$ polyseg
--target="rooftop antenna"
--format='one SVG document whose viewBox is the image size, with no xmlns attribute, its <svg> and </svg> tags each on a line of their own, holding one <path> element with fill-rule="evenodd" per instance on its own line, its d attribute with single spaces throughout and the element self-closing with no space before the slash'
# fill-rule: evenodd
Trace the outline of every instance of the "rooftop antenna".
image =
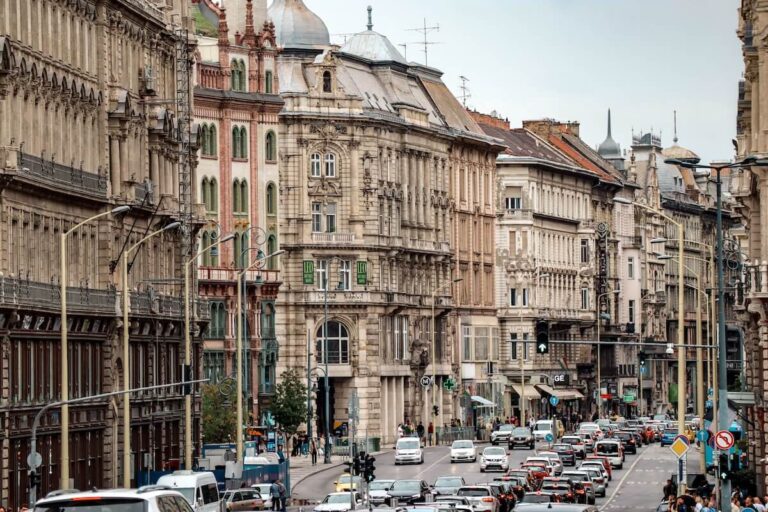
<svg viewBox="0 0 768 512">
<path fill-rule="evenodd" d="M 401 43 L 403 44 L 398 44 L 398 46 L 402 47 L 404 51 L 403 50 L 403 55 L 406 61 L 407 61 L 407 43 Z"/>
<path fill-rule="evenodd" d="M 414 44 L 424 45 L 425 65 L 428 65 L 428 50 L 429 46 L 434 44 L 438 44 L 440 43 L 429 41 L 428 38 L 428 34 L 434 31 L 439 31 L 440 28 L 438 23 L 434 26 L 427 26 L 426 18 L 424 18 L 423 23 L 423 27 L 420 28 L 408 29 L 410 31 L 416 31 L 422 33 L 424 38 L 423 41 L 415 43 Z"/>
<path fill-rule="evenodd" d="M 676 110 L 673 111 L 674 121 L 674 132 L 673 143 L 676 144 L 677 144 L 678 140 L 677 131 L 677 123 Z"/>
<path fill-rule="evenodd" d="M 462 84 L 460 88 L 462 92 L 460 98 L 465 109 L 467 108 L 467 100 L 471 98 L 471 95 L 467 86 L 467 82 L 470 80 L 463 75 L 459 77 L 462 82 Z"/>
</svg>

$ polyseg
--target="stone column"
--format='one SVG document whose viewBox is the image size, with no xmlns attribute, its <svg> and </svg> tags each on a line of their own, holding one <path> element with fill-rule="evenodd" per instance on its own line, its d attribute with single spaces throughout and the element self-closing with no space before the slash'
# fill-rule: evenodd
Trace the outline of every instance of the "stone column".
<svg viewBox="0 0 768 512">
<path fill-rule="evenodd" d="M 110 153 L 110 178 L 112 191 L 112 195 L 119 195 L 121 191 L 122 178 L 121 177 L 121 160 L 119 140 L 115 134 L 110 137 L 110 144 L 111 148 Z"/>
<path fill-rule="evenodd" d="M 160 185 L 158 167 L 158 157 L 157 150 L 153 148 L 150 152 L 150 179 L 153 185 L 154 189 L 154 200 L 158 202 L 160 195 Z"/>
<path fill-rule="evenodd" d="M 171 194 L 177 197 L 181 200 L 179 196 L 179 163 L 175 159 L 171 161 L 172 185 L 172 190 Z"/>
</svg>

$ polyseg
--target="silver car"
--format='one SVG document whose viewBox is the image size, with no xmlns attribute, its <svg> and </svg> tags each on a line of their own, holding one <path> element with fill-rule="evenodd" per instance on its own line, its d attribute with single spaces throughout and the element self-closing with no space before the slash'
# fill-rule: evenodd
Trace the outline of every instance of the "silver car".
<svg viewBox="0 0 768 512">
<path fill-rule="evenodd" d="M 466 486 L 459 488 L 456 494 L 467 498 L 475 512 L 498 512 L 500 505 L 498 500 L 494 495 L 489 486 L 477 485 L 479 486 Z"/>
<path fill-rule="evenodd" d="M 587 466 L 578 468 L 578 471 L 586 472 L 590 477 L 593 483 L 594 491 L 597 496 L 605 497 L 607 493 L 607 480 L 600 469 L 594 465 L 589 465 Z"/>
<path fill-rule="evenodd" d="M 477 460 L 477 450 L 472 440 L 457 440 L 452 443 L 450 453 L 451 463 L 463 461 L 476 462 Z"/>
<path fill-rule="evenodd" d="M 573 482 L 578 482 L 584 484 L 584 488 L 586 492 L 587 504 L 594 505 L 595 503 L 597 492 L 595 488 L 595 484 L 590 475 L 587 471 L 566 471 L 561 476 L 562 478 L 570 480 Z"/>
<path fill-rule="evenodd" d="M 480 471 L 484 472 L 488 470 L 497 469 L 501 471 L 507 471 L 509 468 L 509 463 L 506 448 L 490 446 L 485 448 L 482 453 L 480 459 Z"/>
</svg>

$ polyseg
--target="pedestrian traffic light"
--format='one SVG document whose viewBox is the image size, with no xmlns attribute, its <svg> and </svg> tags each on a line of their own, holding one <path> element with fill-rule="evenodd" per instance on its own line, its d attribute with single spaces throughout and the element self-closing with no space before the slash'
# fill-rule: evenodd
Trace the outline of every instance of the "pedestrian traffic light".
<svg viewBox="0 0 768 512">
<path fill-rule="evenodd" d="M 28 476 L 29 478 L 29 487 L 30 489 L 39 487 L 40 481 L 40 477 L 36 471 L 32 470 L 33 471 L 30 471 Z"/>
<path fill-rule="evenodd" d="M 434 416 L 438 416 L 439 414 L 439 406 L 437 405 L 433 405 L 433 412 Z"/>
<path fill-rule="evenodd" d="M 646 354 L 644 351 L 640 351 L 639 354 L 639 361 L 641 366 L 644 366 L 646 362 Z"/>
<path fill-rule="evenodd" d="M 727 454 L 721 454 L 719 457 L 719 478 L 724 481 L 731 479 L 731 473 L 729 463 L 729 458 Z"/>
<path fill-rule="evenodd" d="M 364 462 L 364 477 L 365 481 L 369 483 L 375 480 L 375 469 L 376 469 L 374 464 L 376 459 L 373 456 L 367 455 Z"/>
<path fill-rule="evenodd" d="M 549 323 L 545 320 L 538 320 L 536 324 L 536 353 L 541 354 L 547 354 L 549 351 Z"/>
</svg>

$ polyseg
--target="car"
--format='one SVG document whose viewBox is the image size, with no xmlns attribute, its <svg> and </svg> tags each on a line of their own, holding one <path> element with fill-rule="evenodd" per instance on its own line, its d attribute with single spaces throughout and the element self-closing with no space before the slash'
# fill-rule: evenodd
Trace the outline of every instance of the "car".
<svg viewBox="0 0 768 512">
<path fill-rule="evenodd" d="M 547 440 L 548 435 L 551 435 L 552 439 L 557 439 L 560 437 L 559 432 L 559 427 L 562 423 L 557 420 L 560 424 L 556 424 L 554 420 L 539 420 L 534 425 L 532 430 L 536 441 L 543 441 Z"/>
<path fill-rule="evenodd" d="M 482 453 L 480 459 L 480 471 L 483 472 L 493 469 L 497 469 L 501 471 L 507 471 L 509 468 L 509 463 L 507 453 L 505 448 L 491 446 L 485 448 Z"/>
<path fill-rule="evenodd" d="M 576 435 L 566 435 L 561 438 L 560 442 L 568 444 L 572 447 L 577 458 L 582 459 L 586 457 L 586 448 L 583 439 Z"/>
<path fill-rule="evenodd" d="M 575 466 L 576 462 L 576 454 L 573 446 L 567 443 L 557 443 L 552 446 L 552 451 L 556 452 L 564 465 L 571 466 Z"/>
<path fill-rule="evenodd" d="M 605 497 L 607 493 L 607 489 L 608 485 L 607 480 L 602 469 L 595 466 L 586 466 L 577 468 L 577 471 L 587 473 L 592 481 L 594 490 L 596 496 Z"/>
<path fill-rule="evenodd" d="M 242 489 L 228 490 L 224 492 L 222 499 L 228 511 L 233 512 L 247 512 L 265 509 L 265 504 L 258 490 L 247 488 Z"/>
<path fill-rule="evenodd" d="M 587 433 L 592 434 L 594 439 L 598 440 L 605 436 L 604 435 L 603 431 L 598 423 L 586 422 L 579 424 L 578 433 Z"/>
<path fill-rule="evenodd" d="M 530 471 L 535 480 L 534 488 L 538 487 L 541 480 L 546 477 L 553 475 L 554 469 L 552 465 L 547 461 L 539 461 L 535 462 L 528 462 L 524 463 L 521 467 Z"/>
<path fill-rule="evenodd" d="M 607 473 L 610 481 L 612 479 L 612 466 L 609 460 L 605 457 L 595 455 L 591 455 L 586 458 L 584 462 L 597 461 L 602 463 Z"/>
<path fill-rule="evenodd" d="M 524 505 L 535 504 L 543 504 L 560 503 L 560 496 L 556 494 L 539 491 L 534 492 L 526 493 L 518 503 L 516 510 L 530 510 Z"/>
<path fill-rule="evenodd" d="M 494 495 L 493 491 L 489 486 L 477 485 L 470 486 L 464 486 L 459 489 L 456 494 L 465 497 L 469 500 L 472 507 L 475 512 L 499 512 L 499 501 Z"/>
<path fill-rule="evenodd" d="M 667 428 L 663 432 L 660 441 L 661 447 L 671 445 L 674 441 L 678 434 L 678 430 L 676 429 Z"/>
<path fill-rule="evenodd" d="M 533 488 L 529 483 L 526 477 L 522 476 L 514 476 L 506 475 L 502 477 L 494 479 L 494 480 L 503 482 L 507 487 L 507 492 L 510 492 L 514 494 L 516 499 L 518 500 L 527 492 L 531 491 Z"/>
<path fill-rule="evenodd" d="M 389 491 L 395 481 L 390 479 L 377 479 L 369 483 L 368 489 L 369 501 L 374 505 L 386 504 L 390 501 Z"/>
<path fill-rule="evenodd" d="M 432 488 L 435 496 L 442 495 L 455 495 L 457 490 L 467 484 L 462 476 L 442 476 L 437 478 Z"/>
<path fill-rule="evenodd" d="M 543 492 L 560 495 L 560 502 L 573 503 L 576 501 L 576 494 L 572 484 L 568 479 L 554 478 L 545 478 L 539 490 Z"/>
<path fill-rule="evenodd" d="M 345 473 L 339 476 L 334 482 L 335 492 L 348 492 L 353 490 L 357 490 L 361 489 L 362 478 L 359 476 L 353 476 Z"/>
<path fill-rule="evenodd" d="M 260 483 L 251 485 L 250 488 L 258 491 L 262 498 L 266 510 L 271 510 L 272 506 L 272 499 L 270 491 L 271 485 L 270 483 Z"/>
<path fill-rule="evenodd" d="M 600 461 L 584 461 L 576 468 L 579 470 L 584 470 L 589 468 L 593 468 L 598 470 L 605 479 L 607 488 L 607 484 L 611 479 L 611 475 L 607 471 L 604 466 Z"/>
<path fill-rule="evenodd" d="M 415 503 L 423 503 L 427 502 L 427 498 L 431 493 L 428 485 L 424 480 L 414 479 L 402 479 L 394 482 L 389 491 L 389 496 L 400 504 L 411 505 Z"/>
<path fill-rule="evenodd" d="M 533 433 L 529 427 L 515 427 L 513 430 L 508 440 L 508 448 L 511 450 L 520 445 L 525 446 L 531 449 L 535 449 L 535 438 Z"/>
<path fill-rule="evenodd" d="M 518 468 L 514 469 L 510 469 L 505 476 L 512 478 L 522 479 L 525 483 L 524 487 L 528 487 L 528 490 L 533 489 L 537 484 L 537 480 L 533 473 L 532 468 Z"/>
<path fill-rule="evenodd" d="M 35 512 L 58 512 L 64 510 L 84 510 L 83 504 L 87 502 L 87 507 L 90 512 L 112 511 L 119 510 L 123 512 L 159 512 L 172 509 L 178 512 L 193 512 L 192 507 L 182 493 L 163 486 L 144 486 L 137 489 L 124 489 L 96 490 L 83 492 L 55 491 L 50 493 L 44 498 L 37 501 L 34 505 Z"/>
<path fill-rule="evenodd" d="M 602 439 L 596 443 L 594 452 L 597 456 L 606 457 L 613 468 L 621 469 L 623 468 L 624 458 L 622 443 L 618 440 Z"/>
<path fill-rule="evenodd" d="M 313 512 L 345 512 L 356 508 L 362 504 L 362 500 L 359 493 L 341 492 L 334 492 L 327 495 L 319 504 L 314 507 Z"/>
<path fill-rule="evenodd" d="M 405 437 L 398 439 L 395 449 L 395 465 L 411 463 L 420 464 L 424 464 L 424 454 L 420 440 L 416 437 Z"/>
<path fill-rule="evenodd" d="M 588 432 L 582 432 L 577 434 L 582 440 L 585 446 L 585 450 L 587 453 L 592 452 L 594 446 L 595 438 L 593 434 Z"/>
<path fill-rule="evenodd" d="M 511 436 L 515 426 L 511 424 L 500 424 L 498 429 L 492 432 L 490 438 L 492 445 L 497 445 L 503 442 L 508 442 L 510 436 Z"/>
<path fill-rule="evenodd" d="M 561 477 L 581 486 L 587 504 L 595 504 L 596 500 L 595 484 L 589 474 L 585 471 L 577 471 L 573 470 L 564 472 Z"/>
<path fill-rule="evenodd" d="M 473 441 L 469 440 L 455 440 L 451 446 L 450 453 L 451 463 L 463 461 L 477 462 L 477 451 Z"/>
<path fill-rule="evenodd" d="M 621 442 L 624 449 L 625 453 L 628 452 L 633 454 L 637 454 L 637 445 L 635 437 L 629 432 L 620 431 L 616 433 L 614 438 Z"/>
<path fill-rule="evenodd" d="M 472 507 L 469 499 L 463 496 L 451 495 L 440 495 L 434 497 L 434 502 L 439 504 L 446 503 L 450 505 Z"/>
<path fill-rule="evenodd" d="M 554 476 L 558 476 L 562 473 L 564 469 L 564 465 L 558 453 L 554 451 L 541 451 L 536 455 L 539 457 L 545 457 L 550 460 L 554 469 Z"/>
<path fill-rule="evenodd" d="M 548 476 L 557 476 L 558 472 L 553 458 L 548 457 L 540 455 L 536 455 L 538 456 L 529 457 L 525 460 L 525 464 L 536 463 L 545 465 L 549 474 Z M 561 467 L 561 473 L 562 471 L 562 465 Z"/>
<path fill-rule="evenodd" d="M 517 498 L 512 485 L 502 481 L 496 481 L 489 484 L 500 504 L 500 512 L 510 512 L 516 504 Z"/>
<path fill-rule="evenodd" d="M 194 472 L 190 470 L 177 470 L 171 473 L 162 476 L 157 480 L 157 485 L 166 486 L 175 490 L 181 493 L 196 512 L 218 512 L 220 499 L 218 492 L 218 488 L 214 473 L 208 471 L 198 472 Z"/>
</svg>

